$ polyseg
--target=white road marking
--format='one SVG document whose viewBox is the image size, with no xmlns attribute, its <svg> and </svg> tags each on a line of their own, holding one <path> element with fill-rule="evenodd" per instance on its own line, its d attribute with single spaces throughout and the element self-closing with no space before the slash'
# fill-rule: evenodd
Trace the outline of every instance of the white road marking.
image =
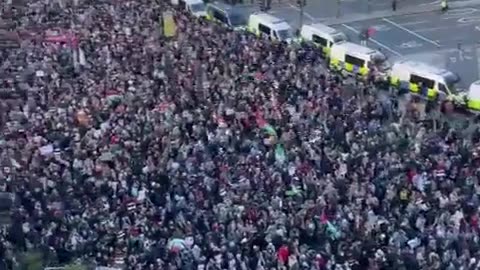
<svg viewBox="0 0 480 270">
<path fill-rule="evenodd" d="M 369 39 L 369 40 L 381 47 L 389 51 L 398 56 L 402 56 L 402 54 L 401 54 L 388 46 L 387 46 L 376 40 L 372 38 Z M 349 26 L 345 24 L 342 24 L 342 26 L 351 31 L 357 34 L 361 33 L 360 32 L 354 28 Z"/>
<path fill-rule="evenodd" d="M 304 15 L 304 16 L 313 21 L 317 20 L 316 19 L 315 17 L 306 12 L 305 13 L 305 9 L 303 13 Z M 289 5 L 288 3 L 289 7 L 299 12 L 302 10 L 298 7 L 294 5 L 289 3 Z"/>
<path fill-rule="evenodd" d="M 384 24 L 379 24 L 381 25 L 377 25 L 371 26 L 377 31 L 387 31 L 391 30 L 391 28 Z"/>
<path fill-rule="evenodd" d="M 400 29 L 404 30 L 404 31 L 413 35 L 420 39 L 421 39 L 434 45 L 438 47 L 440 47 L 440 44 L 434 41 L 416 33 L 415 32 L 408 29 L 386 18 L 381 19 L 399 28 Z"/>
<path fill-rule="evenodd" d="M 427 23 L 430 21 L 423 20 L 421 21 L 414 21 L 402 23 L 400 24 L 403 26 L 417 25 Z"/>
<path fill-rule="evenodd" d="M 420 6 L 425 6 L 437 4 L 440 4 L 440 0 L 437 0 L 427 3 L 420 4 Z"/>
<path fill-rule="evenodd" d="M 467 21 L 459 19 L 458 24 L 452 24 L 449 26 L 429 27 L 415 29 L 415 32 L 418 33 L 432 32 L 442 30 L 446 30 L 458 28 L 472 27 L 476 24 L 480 23 L 480 17 L 477 17 L 476 20 L 471 20 Z M 480 25 L 478 25 L 474 27 L 476 30 L 480 31 Z M 464 18 L 463 18 L 461 19 L 466 19 Z"/>
<path fill-rule="evenodd" d="M 455 9 L 448 11 L 447 12 L 444 17 L 441 18 L 445 19 L 449 19 L 466 16 L 470 15 L 478 11 L 478 9 L 474 8 L 464 8 L 462 9 Z"/>
<path fill-rule="evenodd" d="M 412 41 L 405 42 L 397 46 L 398 47 L 404 49 L 409 49 L 421 47 L 423 46 L 423 43 L 419 42 L 415 40 L 410 40 Z"/>
<path fill-rule="evenodd" d="M 435 27 L 425 28 L 415 29 L 415 32 L 420 33 L 433 32 L 441 30 L 450 29 L 454 29 L 462 26 L 454 25 L 453 26 L 449 26 Z M 438 42 L 437 40 L 436 42 Z"/>
<path fill-rule="evenodd" d="M 457 22 L 463 24 L 476 23 L 480 22 L 480 16 L 474 16 L 470 17 L 463 17 L 457 20 Z"/>
</svg>

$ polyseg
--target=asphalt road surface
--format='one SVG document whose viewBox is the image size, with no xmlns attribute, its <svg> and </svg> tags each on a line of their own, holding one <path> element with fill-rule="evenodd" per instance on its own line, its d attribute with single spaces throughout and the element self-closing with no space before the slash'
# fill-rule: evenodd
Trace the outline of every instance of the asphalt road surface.
<svg viewBox="0 0 480 270">
<path fill-rule="evenodd" d="M 349 15 L 373 12 L 378 11 L 391 10 L 392 6 L 392 0 L 306 0 L 306 5 L 303 10 L 303 19 L 300 13 L 301 10 L 298 6 L 296 0 L 272 0 L 272 7 L 269 13 L 282 18 L 289 22 L 292 26 L 297 28 L 302 24 L 316 22 L 327 18 L 344 17 L 348 17 Z M 438 0 L 397 0 L 397 8 L 399 9 L 409 6 L 413 6 L 440 5 Z M 258 0 L 253 1 L 257 4 L 250 5 L 251 1 L 249 0 L 244 0 L 248 7 L 244 7 L 248 13 L 254 12 L 259 10 Z"/>
<path fill-rule="evenodd" d="M 460 75 L 466 87 L 472 82 L 480 78 L 479 60 L 480 52 L 480 6 L 452 10 L 444 14 L 436 12 L 376 19 L 333 26 L 343 31 L 354 41 L 358 42 L 359 32 L 370 27 L 375 28 L 375 32 L 368 45 L 380 49 L 393 60 L 404 58 L 419 60 L 454 71 Z"/>
<path fill-rule="evenodd" d="M 393 61 L 403 58 L 408 58 L 418 60 L 448 69 L 459 74 L 465 87 L 475 80 L 480 79 L 480 5 L 471 7 L 453 9 L 443 14 L 439 11 L 408 15 L 387 17 L 337 25 L 332 26 L 348 34 L 351 40 L 358 42 L 359 34 L 362 30 L 372 27 L 376 30 L 369 42 L 369 46 L 380 49 Z M 272 0 L 272 8 L 269 13 L 284 19 L 295 28 L 299 26 L 301 21 L 305 24 L 319 21 L 323 18 L 330 18 L 336 15 L 338 0 L 307 0 L 307 5 L 301 18 L 299 9 L 294 0 Z M 391 9 L 391 0 L 340 0 L 341 17 L 368 11 L 368 2 L 371 11 Z M 408 5 L 413 6 L 439 5 L 439 0 L 398 0 L 398 9 Z M 258 6 L 243 7 L 247 13 L 258 11 Z"/>
<path fill-rule="evenodd" d="M 347 16 L 350 14 L 355 14 L 373 12 L 375 11 L 392 10 L 392 0 L 324 0 L 320 1 L 316 0 L 307 0 L 306 12 L 307 16 L 315 18 L 329 18 L 337 16 Z M 407 6 L 415 6 L 436 5 L 440 6 L 440 0 L 397 0 L 397 10 Z"/>
</svg>

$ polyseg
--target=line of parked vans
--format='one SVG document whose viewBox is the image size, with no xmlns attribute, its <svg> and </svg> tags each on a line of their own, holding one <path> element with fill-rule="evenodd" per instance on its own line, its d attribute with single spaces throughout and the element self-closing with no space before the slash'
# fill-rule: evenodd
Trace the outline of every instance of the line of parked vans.
<svg viewBox="0 0 480 270">
<path fill-rule="evenodd" d="M 231 6 L 220 3 L 210 3 L 205 5 L 202 0 L 171 0 L 176 1 L 196 17 L 205 17 L 209 20 L 219 23 L 235 30 L 246 30 L 258 36 L 266 36 L 273 40 L 282 41 L 290 43 L 297 42 L 317 47 L 321 50 L 323 56 L 329 59 L 329 67 L 347 75 L 363 76 L 367 77 L 373 74 L 375 78 L 386 82 L 399 89 L 410 91 L 412 94 L 425 95 L 431 100 L 450 101 L 459 107 L 475 112 L 480 113 L 480 81 L 472 83 L 467 91 L 461 87 L 459 76 L 450 71 L 420 62 L 409 60 L 398 60 L 391 65 L 386 56 L 380 51 L 348 41 L 347 36 L 343 33 L 329 26 L 319 23 L 302 25 L 297 37 L 292 27 L 284 20 L 264 12 L 250 14 L 249 18 Z"/>
</svg>

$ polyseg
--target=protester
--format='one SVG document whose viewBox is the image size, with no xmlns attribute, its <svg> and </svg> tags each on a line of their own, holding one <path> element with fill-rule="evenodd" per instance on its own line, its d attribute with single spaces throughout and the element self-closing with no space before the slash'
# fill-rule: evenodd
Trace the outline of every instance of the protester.
<svg viewBox="0 0 480 270">
<path fill-rule="evenodd" d="M 4 96 L 0 100 L 2 133 L 0 144 L 0 191 L 15 193 L 21 202 L 12 212 L 12 224 L 2 232 L 0 249 L 5 265 L 15 265 L 14 255 L 27 250 L 39 250 L 50 264 L 64 265 L 78 259 L 105 266 L 119 265 L 131 269 L 473 269 L 480 267 L 479 238 L 479 132 L 468 137 L 446 124 L 436 130 L 415 121 L 399 101 L 377 98 L 374 86 L 357 81 L 354 86 L 327 70 L 318 50 L 262 40 L 243 32 L 233 32 L 208 22 L 190 17 L 165 1 L 76 1 L 78 7 L 33 1 L 25 15 L 14 18 L 17 25 L 31 34 L 24 38 L 20 49 L 1 50 Z M 174 13 L 177 34 L 172 38 L 164 37 L 159 17 L 166 9 Z M 46 28 L 64 29 L 55 33 L 65 38 L 66 42 L 44 41 Z"/>
</svg>

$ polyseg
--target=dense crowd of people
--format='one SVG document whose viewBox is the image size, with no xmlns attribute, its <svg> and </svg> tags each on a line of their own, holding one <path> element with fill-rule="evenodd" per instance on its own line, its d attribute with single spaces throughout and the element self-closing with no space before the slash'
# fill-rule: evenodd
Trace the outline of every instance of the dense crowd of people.
<svg viewBox="0 0 480 270">
<path fill-rule="evenodd" d="M 9 270 L 17 263 L 16 254 L 32 250 L 38 250 L 50 264 L 63 265 L 79 259 L 106 266 L 120 265 L 129 269 L 316 269 L 478 269 L 480 265 L 480 233 L 478 209 L 480 203 L 479 136 L 477 132 L 467 137 L 445 124 L 436 130 L 417 122 L 403 111 L 402 101 L 376 98 L 374 85 L 360 82 L 346 86 L 342 77 L 327 70 L 318 50 L 269 41 L 241 32 L 233 32 L 218 25 L 192 17 L 170 5 L 168 1 L 127 0 L 123 1 L 33 1 L 25 12 L 14 17 L 14 24 L 24 32 L 20 48 L 1 49 L 2 79 L 0 161 L 0 191 L 16 194 L 20 204 L 12 210 L 11 224 L 1 231 L 0 256 Z M 160 18 L 166 10 L 172 11 L 176 24 L 176 37 L 164 37 Z M 48 28 L 65 39 L 44 40 Z"/>
</svg>

